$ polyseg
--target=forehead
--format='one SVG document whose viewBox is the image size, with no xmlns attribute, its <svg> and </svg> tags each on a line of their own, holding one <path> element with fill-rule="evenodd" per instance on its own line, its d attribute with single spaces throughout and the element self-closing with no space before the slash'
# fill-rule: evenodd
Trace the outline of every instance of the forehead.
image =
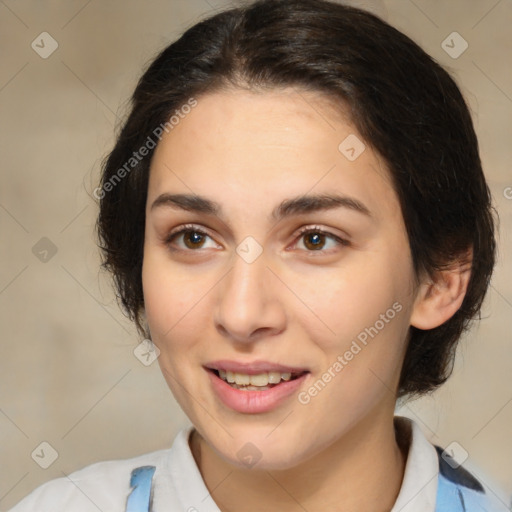
<svg viewBox="0 0 512 512">
<path fill-rule="evenodd" d="M 273 206 L 285 198 L 310 193 L 340 193 L 358 198 L 363 203 L 372 203 L 373 209 L 391 212 L 397 207 L 397 200 L 391 185 L 389 174 L 381 158 L 364 142 L 353 125 L 343 113 L 342 106 L 317 93 L 287 88 L 263 92 L 239 90 L 218 92 L 197 98 L 197 105 L 179 120 L 168 133 L 164 134 L 156 149 L 152 159 L 148 195 L 148 204 L 159 194 L 166 192 L 192 193 L 213 198 L 218 202 L 229 204 L 235 200 L 242 205 L 261 210 L 263 205 Z"/>
</svg>

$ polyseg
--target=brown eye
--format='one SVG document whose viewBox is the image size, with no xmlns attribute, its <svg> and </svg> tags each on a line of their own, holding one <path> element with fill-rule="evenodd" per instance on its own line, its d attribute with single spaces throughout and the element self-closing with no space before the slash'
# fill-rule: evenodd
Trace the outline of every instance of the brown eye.
<svg viewBox="0 0 512 512">
<path fill-rule="evenodd" d="M 333 234 L 316 227 L 311 228 L 304 228 L 299 234 L 299 238 L 304 240 L 303 244 L 307 251 L 310 252 L 330 253 L 331 249 L 329 247 L 325 250 L 323 250 L 329 240 L 334 241 L 334 250 L 338 245 L 347 246 L 351 244 L 346 240 L 341 238 Z"/>
<path fill-rule="evenodd" d="M 165 239 L 165 243 L 169 248 L 171 250 L 184 250 L 182 251 L 192 250 L 192 251 L 203 248 L 208 238 L 212 238 L 204 231 L 199 229 L 194 226 L 185 226 L 181 229 L 170 233 Z M 183 240 L 183 245 L 176 243 L 179 239 Z"/>
<path fill-rule="evenodd" d="M 303 235 L 304 239 L 304 244 L 308 249 L 317 250 L 322 249 L 325 243 L 326 236 L 322 233 L 316 232 L 309 232 Z"/>
<path fill-rule="evenodd" d="M 182 231 L 183 237 L 185 244 L 188 248 L 194 249 L 200 247 L 204 244 L 204 237 L 208 235 L 206 235 L 197 231 L 187 230 L 186 231 Z"/>
</svg>

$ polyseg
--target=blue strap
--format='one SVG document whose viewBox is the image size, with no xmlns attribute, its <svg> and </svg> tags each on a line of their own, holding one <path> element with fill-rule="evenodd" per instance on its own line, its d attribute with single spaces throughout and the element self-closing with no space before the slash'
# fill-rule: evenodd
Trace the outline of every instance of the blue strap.
<svg viewBox="0 0 512 512">
<path fill-rule="evenodd" d="M 486 494 L 482 485 L 477 478 L 463 467 L 452 462 L 453 460 L 449 455 L 443 452 L 442 448 L 435 446 L 439 460 L 439 471 L 437 497 L 435 512 L 499 512 L 497 511 L 506 512 L 507 508 L 501 509 L 500 504 L 490 501 L 490 497 Z"/>
<path fill-rule="evenodd" d="M 127 499 L 126 512 L 150 512 L 152 497 L 152 478 L 156 469 L 155 466 L 142 466 L 132 470 L 130 484 L 132 490 Z"/>
</svg>

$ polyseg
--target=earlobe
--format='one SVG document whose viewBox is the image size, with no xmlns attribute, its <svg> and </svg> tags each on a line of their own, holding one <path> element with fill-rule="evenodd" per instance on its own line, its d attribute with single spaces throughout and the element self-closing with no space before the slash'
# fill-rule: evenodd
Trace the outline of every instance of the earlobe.
<svg viewBox="0 0 512 512">
<path fill-rule="evenodd" d="M 466 293 L 471 273 L 472 249 L 466 255 L 465 259 L 452 266 L 450 269 L 438 271 L 434 280 L 430 278 L 421 283 L 418 289 L 410 320 L 410 324 L 418 329 L 427 330 L 435 328 L 447 321 L 455 314 L 462 304 Z"/>
</svg>

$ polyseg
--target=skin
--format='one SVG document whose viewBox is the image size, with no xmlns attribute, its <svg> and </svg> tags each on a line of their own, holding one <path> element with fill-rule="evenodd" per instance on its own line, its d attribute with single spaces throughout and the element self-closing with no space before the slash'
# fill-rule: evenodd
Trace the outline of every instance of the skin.
<svg viewBox="0 0 512 512">
<path fill-rule="evenodd" d="M 143 269 L 145 312 L 153 341 L 160 350 L 159 363 L 171 391 L 196 428 L 189 442 L 204 481 L 222 511 L 282 510 L 335 511 L 390 511 L 397 497 L 403 478 L 407 448 L 398 445 L 393 424 L 396 391 L 410 324 L 429 329 L 447 320 L 460 307 L 467 284 L 467 274 L 454 272 L 416 283 L 401 209 L 383 160 L 368 146 L 355 161 L 349 161 L 337 148 L 350 133 L 362 138 L 347 118 L 322 95 L 288 88 L 260 93 L 232 89 L 201 96 L 196 107 L 159 142 L 151 163 L 147 203 Z M 305 368 L 311 372 L 301 390 L 306 390 L 351 347 L 352 341 L 398 301 L 402 310 L 305 406 L 294 395 L 270 413 L 244 414 L 229 409 L 215 396 L 203 365 L 217 359 L 248 361 L 260 359 Z M 346 207 L 297 215 L 276 222 L 267 220 L 270 212 L 285 199 L 304 194 L 337 192 L 357 199 L 370 209 L 371 218 Z M 195 193 L 221 203 L 224 217 L 167 207 L 150 208 L 161 193 Z M 307 235 L 298 236 L 300 227 L 317 227 L 350 242 L 346 246 L 327 236 L 316 251 Z M 254 238 L 264 251 L 254 262 L 248 264 L 235 250 L 248 235 Z M 237 453 L 248 441 L 256 446 L 262 458 L 250 469 L 237 458 Z M 190 231 L 166 244 L 168 233 L 190 223 L 208 233 L 201 245 Z"/>
</svg>

